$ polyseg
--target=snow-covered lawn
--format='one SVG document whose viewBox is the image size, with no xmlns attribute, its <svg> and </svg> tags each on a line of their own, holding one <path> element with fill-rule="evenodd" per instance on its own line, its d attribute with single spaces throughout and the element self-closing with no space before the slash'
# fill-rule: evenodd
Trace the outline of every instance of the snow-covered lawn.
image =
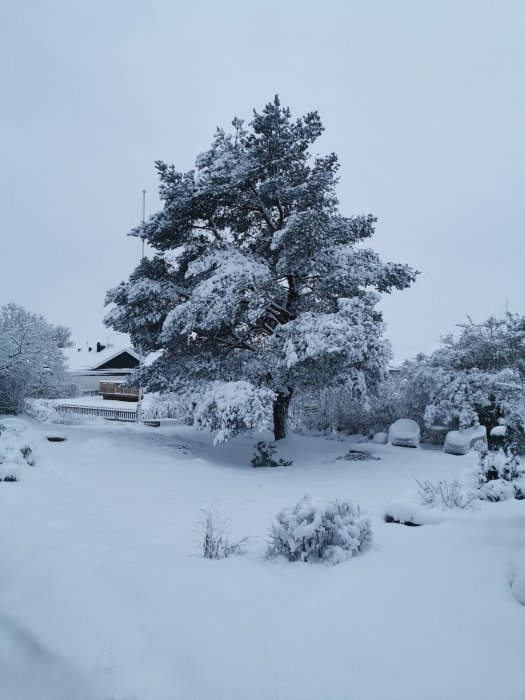
<svg viewBox="0 0 525 700">
<path fill-rule="evenodd" d="M 412 527 L 384 523 L 386 502 L 418 490 L 414 480 L 458 479 L 466 486 L 474 485 L 475 455 L 457 457 L 439 452 L 371 444 L 354 446 L 375 452 L 382 460 L 355 462 L 335 459 L 349 451 L 350 441 L 293 435 L 282 444 L 281 456 L 295 460 L 292 467 L 253 469 L 249 463 L 258 434 L 213 449 L 211 436 L 173 422 L 156 429 L 132 425 L 59 427 L 68 440 L 51 444 L 44 439 L 55 427 L 31 424 L 42 436 L 35 444 L 36 467 L 24 466 L 19 483 L 0 483 L 0 697 L 9 700 L 74 700 L 88 698 L 163 700 L 518 700 L 525 698 L 525 610 L 510 593 L 507 564 L 525 544 L 525 501 L 480 504 L 478 509 L 444 513 L 441 524 Z M 292 506 L 305 493 L 356 500 L 370 514 L 376 544 L 369 552 L 333 567 L 262 559 L 270 520 L 283 506 Z M 213 562 L 196 556 L 195 543 L 199 509 L 213 505 L 227 517 L 232 538 L 250 534 L 255 541 L 247 555 Z"/>
</svg>

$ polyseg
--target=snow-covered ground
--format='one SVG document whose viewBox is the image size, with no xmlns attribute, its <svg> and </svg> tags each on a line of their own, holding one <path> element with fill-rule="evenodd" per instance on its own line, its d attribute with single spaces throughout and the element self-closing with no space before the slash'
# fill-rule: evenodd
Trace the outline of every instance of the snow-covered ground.
<svg viewBox="0 0 525 700">
<path fill-rule="evenodd" d="M 477 464 L 474 455 L 458 457 L 439 452 L 374 444 L 356 445 L 381 457 L 378 461 L 355 462 L 336 459 L 349 451 L 350 441 L 294 435 L 282 443 L 281 456 L 295 460 L 292 467 L 253 469 L 249 463 L 258 434 L 213 448 L 211 436 L 173 422 L 156 429 L 132 425 L 59 427 L 67 441 L 51 443 L 44 438 L 56 428 L 34 423 L 36 467 L 24 466 L 19 483 L 0 483 L 0 697 L 6 700 L 69 700 L 103 698 L 146 700 L 423 700 L 522 700 L 525 696 L 525 607 L 518 604 L 509 588 L 508 563 L 525 544 L 525 502 L 480 503 L 478 509 L 444 513 L 441 524 L 412 527 L 384 523 L 386 502 L 418 490 L 414 480 L 458 479 L 466 486 L 472 485 Z M 352 498 L 370 513 L 375 538 L 373 550 L 336 566 L 268 561 L 263 558 L 270 518 L 284 506 L 291 506 L 306 493 L 327 497 Z M 247 555 L 213 562 L 196 556 L 195 543 L 199 509 L 213 505 L 228 518 L 232 538 L 249 534 L 255 541 Z"/>
</svg>

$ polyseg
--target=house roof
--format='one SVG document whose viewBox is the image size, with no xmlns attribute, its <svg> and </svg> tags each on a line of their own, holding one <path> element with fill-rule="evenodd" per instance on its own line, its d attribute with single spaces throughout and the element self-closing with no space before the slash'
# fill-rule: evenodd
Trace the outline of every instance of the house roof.
<svg viewBox="0 0 525 700">
<path fill-rule="evenodd" d="M 126 353 L 130 355 L 138 361 L 140 358 L 139 354 L 131 347 L 118 348 L 112 347 L 108 347 L 100 352 L 96 352 L 96 346 L 89 352 L 87 348 L 81 348 L 80 350 L 76 347 L 62 349 L 64 353 L 70 371 L 79 371 L 94 370 L 117 357 Z"/>
</svg>

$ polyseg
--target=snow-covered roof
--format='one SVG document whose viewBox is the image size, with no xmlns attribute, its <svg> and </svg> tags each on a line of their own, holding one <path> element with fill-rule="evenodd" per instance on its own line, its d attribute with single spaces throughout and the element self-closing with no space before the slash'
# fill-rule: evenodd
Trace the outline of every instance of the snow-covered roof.
<svg viewBox="0 0 525 700">
<path fill-rule="evenodd" d="M 67 348 L 63 350 L 70 371 L 94 370 L 121 354 L 127 353 L 137 360 L 139 360 L 139 354 L 131 347 L 122 347 L 118 348 L 112 347 L 108 347 L 98 353 L 96 350 L 96 344 L 90 352 L 86 347 L 79 350 L 77 347 Z"/>
<path fill-rule="evenodd" d="M 148 367 L 152 365 L 154 361 L 160 357 L 162 355 L 163 351 L 161 350 L 159 351 L 151 352 L 151 353 L 143 358 L 143 365 L 144 367 Z"/>
</svg>

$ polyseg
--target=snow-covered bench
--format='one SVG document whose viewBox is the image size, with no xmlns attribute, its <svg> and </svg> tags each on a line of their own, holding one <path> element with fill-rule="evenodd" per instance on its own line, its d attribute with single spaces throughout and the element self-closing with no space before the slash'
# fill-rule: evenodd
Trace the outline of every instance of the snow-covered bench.
<svg viewBox="0 0 525 700">
<path fill-rule="evenodd" d="M 446 434 L 444 446 L 444 452 L 456 455 L 465 455 L 478 441 L 482 441 L 486 444 L 487 439 L 485 426 L 478 425 L 467 429 L 452 431 Z"/>
<path fill-rule="evenodd" d="M 399 419 L 392 424 L 389 429 L 389 441 L 391 445 L 407 447 L 418 447 L 420 438 L 420 429 L 418 424 L 416 421 L 409 419 Z"/>
</svg>

